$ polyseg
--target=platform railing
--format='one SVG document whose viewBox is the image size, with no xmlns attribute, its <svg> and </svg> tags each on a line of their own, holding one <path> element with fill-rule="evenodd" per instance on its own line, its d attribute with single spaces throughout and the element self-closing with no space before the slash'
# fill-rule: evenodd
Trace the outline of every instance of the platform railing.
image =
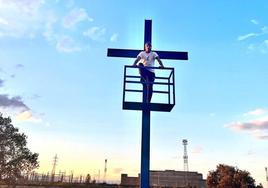
<svg viewBox="0 0 268 188">
<path fill-rule="evenodd" d="M 167 96 L 162 96 L 168 101 L 164 103 L 158 102 L 152 102 L 148 104 L 151 108 L 152 111 L 170 111 L 173 107 L 175 104 L 175 79 L 174 68 L 164 67 L 166 68 L 154 67 L 150 67 L 130 66 L 125 66 L 124 68 L 124 72 L 123 95 L 123 109 L 135 110 L 139 109 L 142 110 L 142 103 L 144 107 L 144 102 L 132 101 L 127 101 L 125 96 L 129 93 L 143 93 L 143 89 L 128 88 L 129 84 L 135 85 L 140 88 L 142 84 L 153 84 L 153 95 L 154 93 L 161 94 L 165 95 Z M 138 73 L 140 68 L 141 69 L 155 69 L 156 75 L 155 80 L 154 82 L 144 81 L 140 81 L 141 77 Z M 168 87 L 164 90 L 154 89 L 154 88 L 158 86 L 166 86 Z M 163 75 L 162 72 L 166 72 Z"/>
</svg>

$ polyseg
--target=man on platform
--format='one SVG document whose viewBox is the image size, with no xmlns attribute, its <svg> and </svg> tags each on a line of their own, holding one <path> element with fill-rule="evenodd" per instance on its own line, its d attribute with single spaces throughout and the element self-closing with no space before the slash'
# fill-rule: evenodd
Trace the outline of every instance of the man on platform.
<svg viewBox="0 0 268 188">
<path fill-rule="evenodd" d="M 156 52 L 151 51 L 151 43 L 147 42 L 146 42 L 144 47 L 144 51 L 140 52 L 134 62 L 133 66 L 137 66 L 137 63 L 140 68 L 139 70 L 141 77 L 141 81 L 143 85 L 143 89 L 144 93 L 143 98 L 143 102 L 150 103 L 152 97 L 153 91 L 153 83 L 155 79 L 155 70 L 152 68 L 149 67 L 154 67 L 155 63 L 155 59 L 157 60 L 161 68 L 164 68 L 163 64 L 158 55 Z M 143 83 L 145 82 L 150 82 L 149 84 Z"/>
</svg>

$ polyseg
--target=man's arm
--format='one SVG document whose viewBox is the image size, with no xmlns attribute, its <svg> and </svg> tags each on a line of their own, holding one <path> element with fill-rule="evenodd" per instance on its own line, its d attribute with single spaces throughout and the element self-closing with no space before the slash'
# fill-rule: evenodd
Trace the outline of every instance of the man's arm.
<svg viewBox="0 0 268 188">
<path fill-rule="evenodd" d="M 134 66 L 138 65 L 137 64 L 141 59 L 141 57 L 139 55 L 134 62 L 133 65 Z"/>
<path fill-rule="evenodd" d="M 158 55 L 156 58 L 161 68 L 164 68 L 164 66 L 162 62 L 159 57 Z"/>
</svg>

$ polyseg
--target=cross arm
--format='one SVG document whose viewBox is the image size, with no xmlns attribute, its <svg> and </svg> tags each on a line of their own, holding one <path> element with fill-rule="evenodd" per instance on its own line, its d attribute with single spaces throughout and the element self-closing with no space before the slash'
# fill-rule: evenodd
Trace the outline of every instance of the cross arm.
<svg viewBox="0 0 268 188">
<path fill-rule="evenodd" d="M 108 48 L 107 52 L 107 56 L 110 57 L 119 57 L 132 58 L 136 58 L 137 56 L 141 51 L 141 50 L 125 49 L 116 49 Z"/>
<path fill-rule="evenodd" d="M 177 60 L 188 60 L 188 52 L 184 52 L 170 51 L 155 51 L 159 56 L 160 59 L 164 59 Z"/>
<path fill-rule="evenodd" d="M 136 58 L 137 56 L 141 51 L 142 50 L 124 49 L 118 49 L 108 48 L 107 55 L 107 56 L 112 57 L 119 57 L 132 58 Z M 160 59 L 181 60 L 188 60 L 188 52 L 184 52 L 170 51 L 154 51 L 159 55 Z"/>
</svg>

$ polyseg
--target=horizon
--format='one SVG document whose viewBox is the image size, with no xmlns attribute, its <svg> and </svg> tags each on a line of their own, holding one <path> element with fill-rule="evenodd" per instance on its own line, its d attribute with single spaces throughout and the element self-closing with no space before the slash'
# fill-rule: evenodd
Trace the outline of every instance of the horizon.
<svg viewBox="0 0 268 188">
<path fill-rule="evenodd" d="M 8 1 L 0 0 L 0 112 L 12 118 L 12 124 L 28 136 L 28 145 L 31 151 L 39 153 L 40 168 L 36 172 L 46 173 L 51 171 L 53 158 L 57 153 L 59 161 L 56 169 L 77 174 L 90 174 L 94 177 L 104 170 L 104 160 L 108 159 L 107 181 L 120 181 L 120 174 L 125 173 L 136 177 L 140 171 L 141 112 L 122 110 L 123 65 L 132 65 L 135 59 L 107 57 L 107 48 L 143 49 L 144 20 L 152 19 L 152 50 L 188 51 L 189 61 L 162 60 L 165 67 L 175 67 L 176 89 L 176 104 L 171 113 L 151 112 L 151 157 L 150 170 L 183 170 L 183 139 L 188 139 L 189 171 L 195 171 L 203 174 L 205 180 L 209 171 L 214 170 L 218 164 L 227 164 L 250 172 L 253 178 L 267 188 L 265 169 L 268 165 L 268 112 L 267 87 L 268 31 L 267 10 L 268 2 L 261 0 L 257 2 L 243 1 L 212 1 L 200 2 L 192 0 L 186 2 L 172 0 L 168 2 L 139 1 L 131 2 L 120 0 L 106 2 L 102 0 L 81 1 L 67 0 L 29 0 L 25 1 L 13 0 Z M 153 95 L 153 100 L 160 99 Z"/>
</svg>

